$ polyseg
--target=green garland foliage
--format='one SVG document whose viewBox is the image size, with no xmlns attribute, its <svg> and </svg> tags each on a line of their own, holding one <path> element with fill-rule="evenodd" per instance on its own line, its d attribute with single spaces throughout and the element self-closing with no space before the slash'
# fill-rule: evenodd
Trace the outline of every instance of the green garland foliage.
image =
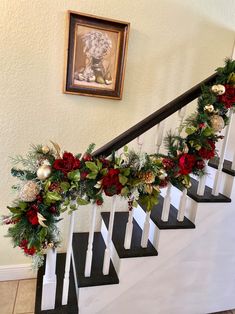
<svg viewBox="0 0 235 314">
<path fill-rule="evenodd" d="M 169 133 L 165 139 L 167 155 L 157 154 L 138 153 L 125 147 L 122 154 L 116 157 L 114 152 L 109 158 L 101 156 L 95 158 L 91 155 L 95 145 L 91 144 L 85 153 L 74 155 L 68 152 L 61 152 L 59 145 L 53 142 L 51 147 L 42 145 L 32 146 L 26 157 L 18 156 L 12 159 L 15 166 L 11 171 L 12 175 L 20 180 L 20 184 L 12 187 L 18 191 L 18 197 L 9 208 L 10 214 L 2 217 L 2 223 L 9 226 L 8 235 L 12 240 L 14 246 L 22 249 L 26 255 L 32 256 L 35 267 L 41 266 L 43 261 L 43 255 L 46 249 L 59 247 L 60 241 L 60 235 L 57 225 L 61 215 L 65 211 L 72 212 L 81 206 L 93 203 L 100 207 L 104 202 L 103 195 L 111 196 L 118 195 L 127 199 L 130 211 L 136 205 L 138 201 L 145 205 L 149 212 L 158 201 L 160 189 L 167 186 L 169 182 L 180 189 L 190 187 L 190 174 L 201 176 L 205 174 L 205 161 L 215 157 L 215 143 L 222 138 L 220 132 L 228 122 L 228 111 L 235 107 L 235 61 L 226 60 L 225 67 L 217 69 L 216 83 L 212 86 L 203 86 L 201 95 L 198 100 L 197 111 L 185 120 L 179 129 L 180 135 Z M 186 137 L 181 136 L 182 132 L 186 132 Z M 21 165 L 19 169 L 15 167 Z"/>
</svg>

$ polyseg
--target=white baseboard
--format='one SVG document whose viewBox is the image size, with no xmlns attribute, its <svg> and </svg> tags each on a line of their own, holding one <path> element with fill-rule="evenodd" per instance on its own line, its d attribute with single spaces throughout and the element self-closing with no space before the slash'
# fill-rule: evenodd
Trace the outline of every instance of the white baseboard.
<svg viewBox="0 0 235 314">
<path fill-rule="evenodd" d="M 23 279 L 27 279 L 36 278 L 37 276 L 37 272 L 34 272 L 32 269 L 32 265 L 30 264 L 20 264 L 16 265 L 10 265 L 0 266 L 0 281 L 19 280 Z"/>
</svg>

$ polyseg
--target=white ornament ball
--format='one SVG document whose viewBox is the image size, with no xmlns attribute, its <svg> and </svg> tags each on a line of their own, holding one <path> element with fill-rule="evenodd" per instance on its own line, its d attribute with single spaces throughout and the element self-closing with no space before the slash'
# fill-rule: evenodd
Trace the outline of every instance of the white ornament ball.
<svg viewBox="0 0 235 314">
<path fill-rule="evenodd" d="M 20 191 L 19 196 L 21 200 L 27 202 L 31 202 L 35 200 L 37 195 L 38 195 L 40 190 L 39 189 L 38 184 L 33 181 L 27 181 L 22 187 Z"/>
<path fill-rule="evenodd" d="M 40 180 L 44 180 L 46 179 L 50 176 L 51 172 L 51 167 L 48 165 L 43 165 L 39 167 L 37 171 L 37 176 Z"/>
<path fill-rule="evenodd" d="M 50 149 L 48 146 L 43 146 L 42 149 L 42 153 L 45 154 L 49 153 Z"/>
<path fill-rule="evenodd" d="M 216 132 L 221 132 L 225 125 L 224 121 L 222 117 L 218 115 L 214 115 L 213 117 L 212 115 L 211 121 L 210 119 L 212 129 Z"/>
<path fill-rule="evenodd" d="M 211 89 L 213 93 L 218 94 L 216 95 L 221 95 L 225 93 L 225 89 L 226 90 L 224 85 L 220 84 L 216 84 L 218 85 L 213 85 Z"/>
<path fill-rule="evenodd" d="M 209 104 L 204 107 L 204 111 L 206 111 L 210 113 L 212 113 L 214 110 L 214 106 L 210 104 Z"/>
</svg>

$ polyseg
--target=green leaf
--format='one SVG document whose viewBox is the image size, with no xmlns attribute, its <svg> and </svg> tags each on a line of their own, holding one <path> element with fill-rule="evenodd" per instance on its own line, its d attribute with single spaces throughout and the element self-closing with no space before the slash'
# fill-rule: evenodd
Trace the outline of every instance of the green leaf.
<svg viewBox="0 0 235 314">
<path fill-rule="evenodd" d="M 25 211 L 27 207 L 27 203 L 26 203 L 22 201 L 20 201 L 18 205 L 21 210 L 24 211 Z"/>
<path fill-rule="evenodd" d="M 46 201 L 49 203 L 54 203 L 54 202 L 62 200 L 62 198 L 60 194 L 56 192 L 47 192 L 46 195 Z"/>
<path fill-rule="evenodd" d="M 128 146 L 126 144 L 123 149 L 124 153 L 127 153 L 128 151 Z"/>
<path fill-rule="evenodd" d="M 49 188 L 51 184 L 51 181 L 49 180 L 48 179 L 45 183 L 44 190 L 47 191 L 48 191 Z"/>
<path fill-rule="evenodd" d="M 70 180 L 73 181 L 80 181 L 80 170 L 78 169 L 73 171 L 72 171 L 67 174 L 69 175 L 67 175 Z"/>
<path fill-rule="evenodd" d="M 97 173 L 95 172 L 91 172 L 93 173 L 89 173 L 87 176 L 87 178 L 91 179 L 95 179 L 97 177 Z"/>
<path fill-rule="evenodd" d="M 99 160 L 97 160 L 97 164 L 98 170 L 101 170 L 103 165 L 101 161 Z"/>
<path fill-rule="evenodd" d="M 187 127 L 185 130 L 185 132 L 189 135 L 190 135 L 196 132 L 197 128 L 196 127 L 190 126 L 191 127 Z"/>
<path fill-rule="evenodd" d="M 213 135 L 213 129 L 209 127 L 207 127 L 203 130 L 202 134 L 207 137 L 211 135 L 212 133 Z"/>
<path fill-rule="evenodd" d="M 11 213 L 15 214 L 19 214 L 23 212 L 22 211 L 20 208 L 16 207 L 11 207 L 7 206 L 7 207 Z"/>
<path fill-rule="evenodd" d="M 85 162 L 86 167 L 92 171 L 93 172 L 98 172 L 99 169 L 94 162 L 86 161 L 88 162 Z"/>
<path fill-rule="evenodd" d="M 70 208 L 72 211 L 77 210 L 77 205 L 73 204 L 72 205 L 71 203 Z"/>
<path fill-rule="evenodd" d="M 90 203 L 90 202 L 86 200 L 79 197 L 78 196 L 76 200 L 78 205 L 86 205 Z"/>
<path fill-rule="evenodd" d="M 100 173 L 100 174 L 104 176 L 107 175 L 108 171 L 108 170 L 109 169 L 105 168 L 101 170 Z"/>
<path fill-rule="evenodd" d="M 65 192 L 67 192 L 69 190 L 70 186 L 71 185 L 67 182 L 61 182 L 60 185 L 61 189 Z"/>
<path fill-rule="evenodd" d="M 124 187 L 123 189 L 122 187 L 121 194 L 122 196 L 127 197 L 129 193 L 129 191 L 128 187 Z"/>
<path fill-rule="evenodd" d="M 123 185 L 124 185 L 128 182 L 128 178 L 121 174 L 119 174 L 119 182 Z"/>
<path fill-rule="evenodd" d="M 129 176 L 130 174 L 130 168 L 123 168 L 125 169 L 120 169 L 121 173 L 125 176 Z"/>
</svg>

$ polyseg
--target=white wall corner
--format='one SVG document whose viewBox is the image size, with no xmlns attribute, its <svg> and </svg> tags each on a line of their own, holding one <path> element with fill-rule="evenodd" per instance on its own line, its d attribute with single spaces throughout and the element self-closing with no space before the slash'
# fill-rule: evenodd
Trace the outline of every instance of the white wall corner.
<svg viewBox="0 0 235 314">
<path fill-rule="evenodd" d="M 32 265 L 30 264 L 19 264 L 17 265 L 8 265 L 0 266 L 0 281 L 19 280 L 23 279 L 27 279 L 36 278 L 37 276 L 37 272 L 32 270 Z"/>
</svg>

